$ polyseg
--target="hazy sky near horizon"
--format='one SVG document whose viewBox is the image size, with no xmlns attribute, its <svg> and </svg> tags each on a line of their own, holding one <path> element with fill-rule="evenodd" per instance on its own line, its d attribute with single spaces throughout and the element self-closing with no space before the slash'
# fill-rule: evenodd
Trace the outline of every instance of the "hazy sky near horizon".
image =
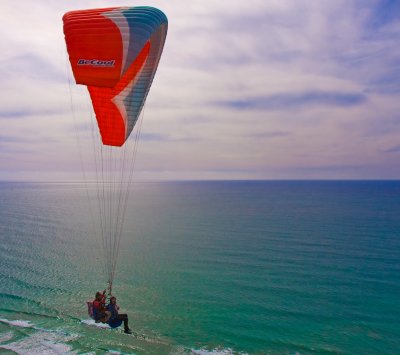
<svg viewBox="0 0 400 355">
<path fill-rule="evenodd" d="M 400 1 L 356 0 L 283 0 L 217 1 L 205 0 L 177 1 L 98 1 L 2 0 L 0 4 L 0 77 L 2 92 L 0 99 L 0 180 L 75 179 L 81 170 L 77 149 L 68 79 L 70 75 L 62 27 L 62 15 L 69 10 L 115 6 L 149 5 L 160 8 L 169 18 L 169 29 L 163 55 L 147 100 L 135 173 L 139 178 L 152 179 L 400 179 Z M 82 98 L 89 100 L 82 89 Z"/>
</svg>

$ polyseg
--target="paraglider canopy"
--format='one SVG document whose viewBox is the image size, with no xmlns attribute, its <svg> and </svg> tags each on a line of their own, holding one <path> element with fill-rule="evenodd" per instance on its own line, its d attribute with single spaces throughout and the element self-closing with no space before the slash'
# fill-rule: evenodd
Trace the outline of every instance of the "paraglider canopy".
<svg viewBox="0 0 400 355">
<path fill-rule="evenodd" d="M 141 111 L 153 80 L 160 58 L 166 37 L 168 22 L 164 13 L 153 7 L 117 7 L 112 8 L 73 11 L 66 13 L 63 17 L 65 38 L 70 62 L 76 83 L 88 86 L 103 144 L 115 146 L 122 146 L 131 133 Z"/>
</svg>

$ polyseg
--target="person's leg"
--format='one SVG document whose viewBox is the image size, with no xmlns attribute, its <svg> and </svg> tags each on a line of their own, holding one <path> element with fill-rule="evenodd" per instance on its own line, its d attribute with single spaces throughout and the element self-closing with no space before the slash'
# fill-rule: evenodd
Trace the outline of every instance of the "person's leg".
<svg viewBox="0 0 400 355">
<path fill-rule="evenodd" d="M 119 314 L 118 317 L 118 319 L 123 321 L 124 323 L 124 328 L 125 332 L 129 332 L 130 331 L 128 323 L 128 318 L 127 314 Z"/>
</svg>

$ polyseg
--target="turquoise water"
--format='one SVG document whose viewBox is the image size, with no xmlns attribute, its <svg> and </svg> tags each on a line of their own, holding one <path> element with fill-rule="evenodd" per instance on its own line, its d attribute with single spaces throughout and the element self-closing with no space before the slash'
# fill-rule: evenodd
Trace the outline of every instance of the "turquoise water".
<svg viewBox="0 0 400 355">
<path fill-rule="evenodd" d="M 135 183 L 132 188 L 114 288 L 122 309 L 128 313 L 134 334 L 128 337 L 119 330 L 102 329 L 89 324 L 84 301 L 93 297 L 94 292 L 105 287 L 99 268 L 99 249 L 92 234 L 84 185 L 69 183 L 0 183 L 0 352 L 27 354 L 79 353 L 198 354 L 220 353 L 281 354 L 398 354 L 400 347 L 400 204 L 400 182 L 294 182 L 201 182 Z"/>
</svg>

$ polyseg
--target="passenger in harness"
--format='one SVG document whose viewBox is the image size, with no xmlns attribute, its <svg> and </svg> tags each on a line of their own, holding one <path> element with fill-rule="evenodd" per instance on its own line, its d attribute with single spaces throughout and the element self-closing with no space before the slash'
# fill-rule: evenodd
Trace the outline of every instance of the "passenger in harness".
<svg viewBox="0 0 400 355">
<path fill-rule="evenodd" d="M 116 303 L 116 297 L 112 296 L 110 299 L 110 303 L 108 304 L 107 309 L 110 312 L 111 316 L 108 322 L 111 328 L 112 327 L 117 327 L 124 323 L 124 331 L 126 334 L 130 334 L 133 332 L 129 329 L 128 322 L 128 318 L 127 314 L 119 314 L 119 312 L 118 312 L 120 308 Z"/>
<path fill-rule="evenodd" d="M 106 309 L 106 295 L 105 297 L 106 290 L 104 290 L 103 293 L 97 292 L 95 296 L 95 299 L 92 304 L 93 316 L 93 317 L 97 324 L 98 322 L 107 323 L 109 320 L 111 316 L 111 312 Z"/>
</svg>

